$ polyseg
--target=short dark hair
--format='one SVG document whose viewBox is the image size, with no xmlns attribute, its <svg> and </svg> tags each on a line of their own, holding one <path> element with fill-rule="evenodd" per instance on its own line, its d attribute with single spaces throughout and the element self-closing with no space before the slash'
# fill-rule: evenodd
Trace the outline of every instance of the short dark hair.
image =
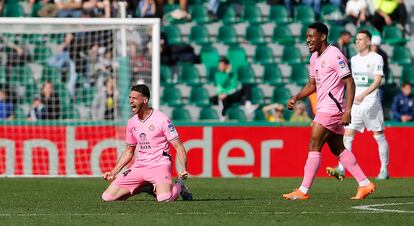
<svg viewBox="0 0 414 226">
<path fill-rule="evenodd" d="M 226 64 L 230 64 L 230 62 L 227 57 L 222 56 L 222 58 L 221 56 L 219 62 L 222 62 Z"/>
<path fill-rule="evenodd" d="M 357 34 L 361 33 L 362 34 L 366 34 L 366 35 L 369 39 L 370 41 L 372 37 L 372 34 L 367 30 L 364 29 L 359 31 L 358 30 Z"/>
<path fill-rule="evenodd" d="M 312 29 L 316 29 L 318 33 L 322 34 L 326 34 L 324 35 L 328 36 L 328 28 L 324 23 L 320 22 L 316 22 L 311 24 L 308 26 L 308 30 L 309 28 Z"/>
<path fill-rule="evenodd" d="M 352 35 L 349 31 L 345 30 L 344 30 L 340 32 L 340 36 L 342 36 L 347 35 L 352 36 Z"/>
<path fill-rule="evenodd" d="M 412 84 L 408 82 L 403 82 L 401 85 L 402 89 L 403 88 L 408 85 L 412 86 Z"/>
<path fill-rule="evenodd" d="M 131 91 L 135 91 L 141 93 L 143 96 L 148 98 L 149 101 L 150 97 L 150 91 L 148 87 L 144 84 L 137 84 L 139 85 L 135 85 L 131 87 Z"/>
</svg>

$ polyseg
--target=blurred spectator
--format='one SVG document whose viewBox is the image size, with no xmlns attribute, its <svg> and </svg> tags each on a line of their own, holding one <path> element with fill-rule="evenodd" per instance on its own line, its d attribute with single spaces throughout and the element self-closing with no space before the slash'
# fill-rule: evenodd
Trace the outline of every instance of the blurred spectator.
<svg viewBox="0 0 414 226">
<path fill-rule="evenodd" d="M 298 0 L 266 0 L 267 4 L 272 5 L 283 5 L 287 8 L 289 17 L 293 17 L 294 5 L 294 3 L 300 1 Z"/>
<path fill-rule="evenodd" d="M 31 16 L 34 17 L 56 17 L 59 11 L 59 10 L 53 0 L 29 0 L 29 8 L 31 11 Z"/>
<path fill-rule="evenodd" d="M 314 10 L 315 14 L 318 20 L 320 18 L 321 10 L 321 8 L 322 0 L 302 0 L 302 3 L 306 5 L 312 6 Z M 329 0 L 328 2 L 338 7 L 341 7 L 342 3 L 342 0 Z"/>
<path fill-rule="evenodd" d="M 397 94 L 394 98 L 392 104 L 392 109 L 393 119 L 397 121 L 404 122 L 406 122 L 413 121 L 414 117 L 414 97 L 412 94 L 412 88 L 411 84 L 407 83 L 403 83 L 401 86 L 401 93 Z"/>
<path fill-rule="evenodd" d="M 291 122 L 311 122 L 311 119 L 308 114 L 306 110 L 306 105 L 302 102 L 300 101 L 295 104 L 294 111 L 289 120 Z"/>
<path fill-rule="evenodd" d="M 55 3 L 59 11 L 57 15 L 59 17 L 71 17 L 78 18 L 82 16 L 82 0 L 54 0 Z"/>
<path fill-rule="evenodd" d="M 117 61 L 113 59 L 113 55 L 111 50 L 106 50 L 103 56 L 104 57 L 100 57 L 98 62 L 96 66 L 96 70 L 97 70 L 99 74 L 106 76 L 110 76 L 111 75 L 115 72 L 118 67 L 118 63 Z"/>
<path fill-rule="evenodd" d="M 265 119 L 270 122 L 285 122 L 284 115 L 283 117 L 284 106 L 280 104 L 276 103 L 268 105 L 267 105 L 262 108 L 262 110 L 265 116 Z"/>
<path fill-rule="evenodd" d="M 358 26 L 365 23 L 367 19 L 367 5 L 366 0 L 350 0 L 346 3 L 346 7 L 345 12 L 349 20 L 350 19 L 352 22 L 352 23 Z"/>
<path fill-rule="evenodd" d="M 241 89 L 238 90 L 239 83 L 237 73 L 233 72 L 229 61 L 226 57 L 221 57 L 219 64 L 219 70 L 214 76 L 215 83 L 217 90 L 217 94 L 209 99 L 214 105 L 219 105 L 222 109 L 221 119 L 224 119 L 227 110 L 232 104 L 237 103 L 244 103 L 247 111 L 251 113 L 258 107 L 251 104 L 251 85 L 242 85 Z"/>
<path fill-rule="evenodd" d="M 0 89 L 0 119 L 13 119 L 13 113 L 12 104 L 7 96 L 7 94 L 4 86 L 1 86 Z"/>
<path fill-rule="evenodd" d="M 45 114 L 44 119 L 59 119 L 61 114 L 60 109 L 60 101 L 58 95 L 55 93 L 53 85 L 50 81 L 45 81 L 41 89 L 41 101 L 44 105 L 45 110 Z"/>
<path fill-rule="evenodd" d="M 27 117 L 27 119 L 31 121 L 35 121 L 41 119 L 45 119 L 45 107 L 41 101 L 41 97 L 38 95 L 36 95 L 33 99 L 31 108 Z"/>
<path fill-rule="evenodd" d="M 383 67 L 384 67 L 383 70 L 384 74 L 385 82 L 388 82 L 389 76 L 389 59 L 387 53 L 383 50 L 381 48 L 381 37 L 378 35 L 373 35 L 371 39 L 371 51 L 375 52 L 380 55 L 382 56 L 384 64 Z"/>
<path fill-rule="evenodd" d="M 140 0 L 139 4 L 140 14 L 141 17 L 154 17 L 156 16 L 156 12 L 157 6 L 156 8 L 155 0 Z"/>
<path fill-rule="evenodd" d="M 111 13 L 110 2 L 109 0 L 90 0 L 86 1 L 83 1 L 82 6 L 82 7 L 84 11 L 88 11 L 92 18 L 93 17 L 102 17 L 107 18 L 111 17 Z"/>
<path fill-rule="evenodd" d="M 351 42 L 352 36 L 350 32 L 345 30 L 341 31 L 340 35 L 337 41 L 333 45 L 337 47 L 349 61 L 352 56 L 350 56 L 349 45 Z"/>
<path fill-rule="evenodd" d="M 190 16 L 187 11 L 187 0 L 179 0 L 179 2 L 180 8 L 175 10 L 171 12 L 171 16 L 176 19 L 178 20 L 182 19 L 186 19 L 190 17 Z M 157 15 L 160 19 L 161 18 L 164 16 L 164 12 L 163 10 L 164 6 L 164 2 L 167 0 L 157 0 L 156 4 L 157 6 L 157 11 L 156 9 Z"/>
<path fill-rule="evenodd" d="M 94 99 L 92 105 L 92 118 L 96 120 L 114 120 L 117 114 L 116 108 L 117 104 L 117 100 L 118 96 L 115 87 L 115 81 L 112 76 L 108 76 L 104 84 L 105 87 L 101 89 L 98 89 L 98 91 L 94 97 Z"/>
<path fill-rule="evenodd" d="M 371 18 L 371 22 L 375 28 L 382 32 L 384 25 L 390 25 L 394 22 L 399 23 L 402 27 L 402 29 L 405 33 L 410 34 L 410 29 L 407 23 L 407 11 L 403 0 L 374 0 L 374 7 L 375 11 L 373 17 Z"/>
<path fill-rule="evenodd" d="M 13 74 L 12 72 L 13 68 L 21 66 L 31 61 L 31 57 L 29 48 L 21 42 L 21 38 L 23 38 L 19 35 L 17 35 L 11 40 L 7 39 L 3 39 L 4 45 L 4 52 L 6 52 L 6 56 L 7 60 L 6 65 L 6 82 L 9 82 L 12 78 Z"/>
<path fill-rule="evenodd" d="M 62 81 L 64 82 L 68 81 L 66 86 L 70 94 L 70 95 L 74 96 L 75 94 L 76 83 L 77 77 L 76 67 L 74 61 L 70 58 L 70 54 L 69 49 L 72 44 L 73 36 L 72 34 L 67 34 L 64 39 L 60 47 L 60 52 L 59 52 L 51 57 L 48 62 L 49 66 L 61 68 L 62 70 Z M 69 74 L 69 78 L 67 77 Z"/>
</svg>

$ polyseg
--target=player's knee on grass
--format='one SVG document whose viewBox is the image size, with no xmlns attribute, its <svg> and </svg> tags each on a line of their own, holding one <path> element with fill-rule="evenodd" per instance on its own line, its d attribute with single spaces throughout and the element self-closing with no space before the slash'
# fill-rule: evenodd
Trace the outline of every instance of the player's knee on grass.
<svg viewBox="0 0 414 226">
<path fill-rule="evenodd" d="M 106 192 L 105 191 L 102 195 L 102 200 L 106 202 L 114 201 L 118 200 L 113 196 L 111 195 Z"/>
<path fill-rule="evenodd" d="M 157 201 L 159 202 L 163 202 L 174 201 L 169 199 L 172 197 L 172 192 L 164 192 L 166 193 L 162 193 L 158 195 L 157 196 Z"/>
</svg>

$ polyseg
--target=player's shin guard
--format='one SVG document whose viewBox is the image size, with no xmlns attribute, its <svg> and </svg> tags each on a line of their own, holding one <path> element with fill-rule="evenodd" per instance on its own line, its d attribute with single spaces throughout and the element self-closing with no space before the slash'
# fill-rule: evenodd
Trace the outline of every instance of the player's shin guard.
<svg viewBox="0 0 414 226">
<path fill-rule="evenodd" d="M 343 138 L 343 142 L 346 149 L 350 151 L 352 151 L 352 145 L 354 138 L 354 136 L 344 136 Z M 338 170 L 344 174 L 345 172 L 345 167 L 340 163 L 342 162 L 337 162 L 339 163 L 338 166 Z"/>
<path fill-rule="evenodd" d="M 357 162 L 356 158 L 352 152 L 345 149 L 337 158 L 351 174 L 356 180 L 359 184 L 361 186 L 365 186 L 369 184 L 369 181 Z"/>
<path fill-rule="evenodd" d="M 388 170 L 389 154 L 389 148 L 388 143 L 386 139 L 384 134 L 375 134 L 374 137 L 378 145 L 379 150 L 379 154 L 381 163 L 381 171 L 386 171 Z"/>
<path fill-rule="evenodd" d="M 321 160 L 321 154 L 320 152 L 312 151 L 313 152 L 309 152 L 307 161 L 306 162 L 304 169 L 304 177 L 300 188 L 299 188 L 302 192 L 306 194 L 308 193 L 307 189 L 309 189 L 312 185 L 314 179 L 319 168 Z"/>
</svg>

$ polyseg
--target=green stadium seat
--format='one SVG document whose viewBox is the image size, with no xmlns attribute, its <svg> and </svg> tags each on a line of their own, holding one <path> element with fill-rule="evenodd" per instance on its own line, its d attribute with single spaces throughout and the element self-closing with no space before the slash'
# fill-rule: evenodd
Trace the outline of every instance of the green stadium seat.
<svg viewBox="0 0 414 226">
<path fill-rule="evenodd" d="M 215 47 L 211 46 L 203 46 L 200 51 L 200 55 L 201 61 L 204 65 L 206 69 L 207 75 L 207 82 L 211 82 L 211 84 L 214 80 L 214 73 L 213 73 L 218 67 L 220 56 L 218 51 Z"/>
<path fill-rule="evenodd" d="M 287 25 L 281 24 L 283 25 L 279 25 L 274 28 L 272 36 L 272 41 L 281 45 L 293 45 L 295 42 L 295 38 L 292 33 L 288 25 Z"/>
<path fill-rule="evenodd" d="M 321 9 L 321 20 L 325 22 L 331 23 L 335 23 L 336 21 L 344 19 L 344 16 L 339 7 L 335 5 L 331 4 L 324 4 Z"/>
<path fill-rule="evenodd" d="M 332 25 L 331 24 L 328 35 L 328 40 L 330 43 L 334 43 L 337 42 L 341 32 L 345 29 L 344 27 L 340 25 L 334 25 L 336 24 Z"/>
<path fill-rule="evenodd" d="M 18 106 L 15 108 L 15 112 L 14 114 L 17 120 L 18 119 L 26 119 L 27 117 L 27 115 L 23 107 L 22 106 Z"/>
<path fill-rule="evenodd" d="M 290 19 L 288 15 L 288 11 L 286 7 L 281 5 L 271 5 L 270 12 L 269 21 L 272 22 L 273 22 L 278 25 L 291 23 L 290 22 Z"/>
<path fill-rule="evenodd" d="M 384 26 L 382 34 L 382 39 L 384 43 L 391 45 L 405 45 L 406 42 L 407 44 L 408 39 L 405 38 L 403 33 L 399 28 L 397 25 L 392 25 L 388 26 Z"/>
<path fill-rule="evenodd" d="M 260 107 L 256 109 L 254 113 L 254 121 L 267 121 L 261 107 Z"/>
<path fill-rule="evenodd" d="M 163 92 L 162 101 L 163 103 L 168 105 L 169 106 L 182 106 L 184 103 L 182 99 L 182 94 L 180 90 L 176 87 L 170 86 L 165 86 Z"/>
<path fill-rule="evenodd" d="M 244 20 L 251 24 L 260 24 L 265 22 L 264 18 L 263 20 L 261 9 L 254 5 L 245 5 L 244 7 L 243 16 L 244 14 L 243 18 Z"/>
<path fill-rule="evenodd" d="M 362 25 L 357 28 L 357 32 L 356 33 L 361 30 L 367 30 L 373 35 L 381 35 L 379 31 L 374 27 L 370 24 L 365 23 L 367 24 Z"/>
<path fill-rule="evenodd" d="M 298 23 L 305 24 L 309 24 L 315 22 L 315 14 L 313 10 L 310 6 L 306 5 L 298 5 L 294 7 L 294 21 Z"/>
<path fill-rule="evenodd" d="M 4 66 L 0 66 L 0 84 L 5 84 L 6 82 L 6 70 Z"/>
<path fill-rule="evenodd" d="M 240 46 L 231 46 L 228 50 L 226 56 L 229 60 L 233 70 L 237 71 L 239 67 L 244 66 L 249 64 L 247 60 L 247 55 L 244 49 Z"/>
<path fill-rule="evenodd" d="M 274 64 L 267 64 L 269 65 L 265 65 L 263 75 L 264 83 L 275 86 L 281 86 L 285 85 L 285 82 L 283 80 L 283 75 L 278 65 Z"/>
<path fill-rule="evenodd" d="M 401 77 L 400 82 L 401 83 L 409 83 L 414 84 L 414 66 L 412 65 L 404 65 L 403 68 Z"/>
<path fill-rule="evenodd" d="M 266 43 L 265 34 L 261 26 L 259 25 L 251 25 L 246 28 L 246 33 L 245 38 L 250 44 L 257 45 L 265 44 Z"/>
<path fill-rule="evenodd" d="M 238 74 L 239 82 L 243 84 L 256 84 L 256 78 L 255 73 L 253 69 L 250 65 L 247 65 L 239 67 L 237 72 Z"/>
<path fill-rule="evenodd" d="M 207 9 L 202 5 L 194 5 L 190 7 L 190 13 L 193 21 L 194 21 L 198 24 L 204 24 L 213 22 L 213 21 L 208 15 Z"/>
<path fill-rule="evenodd" d="M 27 84 L 33 77 L 32 76 L 33 74 L 31 69 L 30 66 L 26 65 L 20 65 L 22 66 L 17 66 L 13 68 L 12 69 L 11 81 L 10 82 L 15 85 L 19 85 L 17 84 L 23 85 Z"/>
<path fill-rule="evenodd" d="M 168 44 L 172 45 L 177 44 L 182 44 L 182 35 L 178 27 L 174 26 L 165 26 L 161 29 L 166 33 L 168 40 Z"/>
<path fill-rule="evenodd" d="M 24 17 L 24 11 L 22 6 L 16 2 L 11 2 L 13 3 L 6 3 L 4 6 L 3 13 L 3 17 Z"/>
<path fill-rule="evenodd" d="M 168 85 L 175 84 L 172 71 L 170 67 L 166 65 L 161 65 L 160 72 L 160 80 L 162 86 Z"/>
<path fill-rule="evenodd" d="M 272 101 L 273 103 L 277 103 L 285 105 L 287 102 L 292 96 L 292 95 L 289 89 L 283 86 L 279 86 L 281 87 L 275 87 L 274 91 L 273 89 Z"/>
<path fill-rule="evenodd" d="M 217 111 L 213 108 L 209 107 L 204 107 L 206 108 L 202 108 L 199 113 L 199 120 L 219 120 L 219 115 Z"/>
<path fill-rule="evenodd" d="M 401 64 L 399 65 L 411 64 L 412 62 L 412 55 L 410 49 L 404 46 L 394 46 L 392 58 L 392 63 Z"/>
<path fill-rule="evenodd" d="M 241 22 L 240 21 L 237 16 L 236 10 L 234 8 L 231 4 L 222 3 L 221 2 L 218 10 L 217 15 L 221 22 L 226 25 L 233 24 Z"/>
<path fill-rule="evenodd" d="M 228 109 L 226 113 L 228 117 L 229 120 L 246 121 L 247 121 L 247 118 L 244 111 L 238 107 L 232 107 Z"/>
<path fill-rule="evenodd" d="M 181 7 L 177 4 L 164 4 L 164 6 L 163 11 L 164 15 L 173 11 L 180 8 Z M 137 10 L 139 10 L 139 7 L 137 7 Z"/>
<path fill-rule="evenodd" d="M 263 90 L 258 86 L 253 86 L 251 92 L 252 95 L 251 100 L 252 104 L 262 105 L 265 104 L 265 96 Z"/>
<path fill-rule="evenodd" d="M 200 26 L 198 25 L 191 27 L 190 33 L 189 40 L 194 43 L 200 45 L 204 45 L 209 44 L 211 43 L 210 36 L 208 29 L 204 26 Z"/>
<path fill-rule="evenodd" d="M 284 63 L 291 64 L 295 64 L 302 63 L 301 54 L 300 50 L 297 47 L 293 46 L 285 46 L 283 49 L 282 57 L 281 61 Z"/>
<path fill-rule="evenodd" d="M 254 62 L 260 64 L 272 64 L 275 62 L 275 58 L 273 52 L 273 50 L 269 47 L 264 45 L 256 46 L 254 58 Z"/>
<path fill-rule="evenodd" d="M 299 86 L 303 86 L 304 85 L 308 82 L 309 78 L 309 71 L 307 67 L 303 64 L 295 64 L 290 66 L 292 66 L 291 74 L 290 79 L 291 77 L 292 82 Z"/>
<path fill-rule="evenodd" d="M 200 107 L 202 107 L 211 106 L 209 93 L 207 89 L 203 87 L 193 87 L 190 92 L 190 95 L 189 100 L 190 104 L 193 104 Z"/>
<path fill-rule="evenodd" d="M 44 45 L 36 45 L 34 49 L 34 61 L 41 64 L 46 65 L 49 59 L 52 57 L 53 53 L 52 49 L 49 47 L 43 44 Z"/>
<path fill-rule="evenodd" d="M 179 83 L 181 83 L 192 86 L 197 86 L 201 84 L 201 76 L 198 70 L 195 66 L 194 64 L 186 63 L 182 64 L 181 64 L 180 68 Z"/>
<path fill-rule="evenodd" d="M 94 87 L 89 87 L 89 88 L 81 86 L 81 88 L 78 88 L 76 91 L 76 103 L 81 104 L 87 106 L 91 106 L 95 95 L 96 91 Z"/>
<path fill-rule="evenodd" d="M 201 5 L 205 2 L 207 1 L 201 0 L 188 0 L 188 4 L 191 5 Z"/>
<path fill-rule="evenodd" d="M 172 112 L 172 120 L 179 121 L 191 121 L 192 119 L 190 111 L 188 109 L 180 107 L 176 107 L 178 108 L 174 108 Z"/>
<path fill-rule="evenodd" d="M 236 31 L 234 27 L 230 25 L 224 25 L 219 28 L 217 37 L 217 41 L 227 45 L 232 45 L 237 44 L 239 43 Z"/>
</svg>

